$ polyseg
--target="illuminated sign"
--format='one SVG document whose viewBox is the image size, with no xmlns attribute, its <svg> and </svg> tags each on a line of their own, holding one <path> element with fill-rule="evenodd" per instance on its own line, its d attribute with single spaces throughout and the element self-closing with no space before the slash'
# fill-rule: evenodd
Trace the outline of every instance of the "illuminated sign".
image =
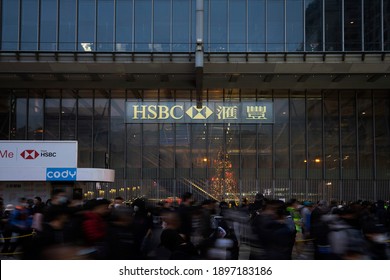
<svg viewBox="0 0 390 280">
<path fill-rule="evenodd" d="M 77 173 L 77 168 L 47 168 L 46 171 L 46 181 L 76 181 Z"/>
<path fill-rule="evenodd" d="M 126 102 L 126 123 L 274 123 L 273 103 L 270 101 L 258 101 L 256 102 L 204 102 L 201 108 L 198 109 L 195 102 Z"/>
</svg>

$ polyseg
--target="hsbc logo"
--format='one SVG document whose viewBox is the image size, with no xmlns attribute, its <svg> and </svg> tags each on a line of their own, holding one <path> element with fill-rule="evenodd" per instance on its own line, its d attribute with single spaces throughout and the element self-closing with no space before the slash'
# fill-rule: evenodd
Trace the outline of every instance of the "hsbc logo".
<svg viewBox="0 0 390 280">
<path fill-rule="evenodd" d="M 21 157 L 27 160 L 31 160 L 36 159 L 39 155 L 39 153 L 37 151 L 33 150 L 24 150 L 21 154 L 20 153 Z"/>
</svg>

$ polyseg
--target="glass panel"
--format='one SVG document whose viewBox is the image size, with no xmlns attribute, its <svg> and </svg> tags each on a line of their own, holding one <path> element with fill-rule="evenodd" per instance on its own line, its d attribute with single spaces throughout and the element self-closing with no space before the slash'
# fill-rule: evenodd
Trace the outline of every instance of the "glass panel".
<svg viewBox="0 0 390 280">
<path fill-rule="evenodd" d="M 305 129 L 306 125 L 306 118 L 305 97 L 300 97 L 296 98 L 294 97 L 290 99 L 291 104 L 290 111 L 291 117 L 291 127 L 293 128 L 291 131 L 291 157 L 292 178 L 306 178 L 306 168 L 307 164 L 310 159 L 306 159 L 306 138 L 305 140 L 306 133 Z M 304 93 L 298 94 L 303 95 Z"/>
<path fill-rule="evenodd" d="M 307 161 L 308 169 L 308 179 L 322 179 L 323 175 L 323 165 L 324 160 L 322 148 L 323 139 L 322 130 L 322 98 L 320 92 L 309 91 L 307 94 L 307 103 L 308 123 L 307 128 L 308 142 L 308 157 Z"/>
<path fill-rule="evenodd" d="M 286 10 L 287 16 L 286 30 L 287 40 L 287 51 L 303 51 L 303 47 L 304 47 L 303 43 L 304 39 L 303 30 L 304 30 L 303 23 L 303 17 L 304 19 L 303 10 L 303 0 L 287 0 L 287 6 Z"/>
<path fill-rule="evenodd" d="M 208 126 L 205 124 L 192 124 L 191 127 L 191 137 L 192 135 L 191 144 L 192 149 L 191 153 L 192 165 L 193 171 L 192 178 L 207 178 L 207 166 L 212 165 L 216 157 L 216 151 L 214 151 L 215 147 L 219 145 L 221 148 L 221 142 L 215 143 L 217 141 L 221 141 L 218 135 L 218 140 L 213 138 L 217 138 L 217 135 L 214 135 L 214 127 L 210 127 L 210 135 L 208 132 Z M 209 144 L 209 155 L 207 152 L 207 147 Z M 222 133 L 222 129 L 217 130 Z"/>
<path fill-rule="evenodd" d="M 160 164 L 159 143 L 159 138 L 160 132 L 158 124 L 144 124 L 143 127 L 143 145 L 142 156 L 143 178 L 156 178 L 158 175 L 158 169 Z"/>
<path fill-rule="evenodd" d="M 324 144 L 325 148 L 324 152 L 325 168 L 325 179 L 339 179 L 340 175 L 340 144 L 339 139 L 340 135 L 339 120 L 339 108 L 338 95 L 337 91 L 328 91 L 324 93 Z"/>
<path fill-rule="evenodd" d="M 59 32 L 59 50 L 75 50 L 75 42 L 76 36 L 75 31 L 76 25 L 76 1 L 72 0 L 61 0 L 60 3 L 60 9 Z"/>
<path fill-rule="evenodd" d="M 271 179 L 273 175 L 273 161 L 272 156 L 273 150 L 272 131 L 273 125 L 258 125 L 258 150 L 259 158 L 258 156 L 259 179 L 267 178 Z"/>
<path fill-rule="evenodd" d="M 351 0 L 344 0 L 345 13 L 344 26 L 344 42 L 346 51 L 355 51 L 362 50 L 362 16 L 361 1 Z"/>
<path fill-rule="evenodd" d="M 151 41 L 152 7 L 152 0 L 135 0 L 135 51 L 152 51 Z"/>
<path fill-rule="evenodd" d="M 214 0 L 210 2 L 210 27 L 209 25 L 210 31 L 210 51 L 215 52 L 227 52 L 227 19 L 228 15 L 227 4 L 227 0 Z"/>
<path fill-rule="evenodd" d="M 373 127 L 372 98 L 370 91 L 365 92 L 358 92 L 358 130 L 359 152 L 359 173 L 359 179 L 372 179 L 374 171 L 373 168 L 374 165 L 373 160 Z"/>
<path fill-rule="evenodd" d="M 57 48 L 57 1 L 49 0 L 41 0 L 41 5 L 40 28 L 40 35 L 39 50 L 56 50 Z"/>
<path fill-rule="evenodd" d="M 224 193 L 225 191 L 224 197 L 228 200 L 233 199 L 238 197 L 237 193 L 239 189 L 238 184 L 241 177 L 240 171 L 241 167 L 240 156 L 240 125 L 236 124 L 225 124 L 225 137 L 226 149 L 224 181 L 224 187 L 225 185 Z"/>
<path fill-rule="evenodd" d="M 274 173 L 275 178 L 289 178 L 289 163 L 290 161 L 289 154 L 289 98 L 278 98 L 274 100 L 275 119 L 274 130 L 274 134 L 273 139 L 275 147 L 275 175 Z"/>
<path fill-rule="evenodd" d="M 91 51 L 95 50 L 94 42 L 95 40 L 95 16 L 96 12 L 95 7 L 95 0 L 79 0 L 78 23 L 78 50 L 85 51 Z"/>
<path fill-rule="evenodd" d="M 377 50 L 381 50 L 382 31 L 381 30 L 381 0 L 364 0 L 364 38 L 365 43 L 364 50 L 368 51 Z"/>
<path fill-rule="evenodd" d="M 246 51 L 246 39 L 247 35 L 246 26 L 246 1 L 238 0 L 230 0 L 229 5 L 229 52 L 242 52 Z"/>
<path fill-rule="evenodd" d="M 108 153 L 108 140 L 109 114 L 109 105 L 108 93 L 104 91 L 100 92 L 95 90 L 94 111 L 94 123 L 93 137 L 94 145 L 93 166 L 95 168 L 108 168 L 108 162 L 106 159 L 106 153 Z"/>
<path fill-rule="evenodd" d="M 147 149 L 151 147 L 142 144 L 143 140 L 142 129 L 141 124 L 127 124 L 127 139 L 126 143 L 127 147 L 127 178 L 132 179 L 141 178 L 142 174 L 141 175 L 142 165 L 142 155 L 143 149 Z M 156 178 L 156 176 L 153 177 Z"/>
<path fill-rule="evenodd" d="M 248 51 L 251 52 L 261 51 L 265 51 L 265 33 L 266 35 L 265 29 L 266 15 L 265 0 L 248 0 Z"/>
<path fill-rule="evenodd" d="M 60 101 L 60 92 L 57 90 L 46 91 L 45 97 L 44 126 L 44 140 L 60 140 L 60 119 L 61 113 L 60 115 L 61 110 Z"/>
<path fill-rule="evenodd" d="M 242 160 L 241 167 L 242 172 L 241 177 L 243 179 L 256 179 L 257 173 L 257 162 L 256 164 L 257 159 L 256 157 L 257 153 L 256 149 L 258 144 L 256 142 L 258 138 L 257 137 L 256 125 L 241 125 L 241 156 Z"/>
<path fill-rule="evenodd" d="M 18 50 L 18 36 L 19 14 L 19 6 L 18 1 L 12 0 L 2 0 L 1 27 L 1 50 Z"/>
<path fill-rule="evenodd" d="M 323 23 L 322 25 L 323 19 L 323 0 L 306 0 L 305 15 L 305 23 L 306 29 L 305 27 L 306 37 L 306 51 L 322 51 L 323 47 Z"/>
<path fill-rule="evenodd" d="M 190 2 L 188 1 L 177 0 L 173 0 L 173 12 L 172 19 L 173 23 L 172 30 L 172 52 L 188 51 L 190 50 L 189 45 L 189 41 L 190 35 L 189 31 L 190 25 Z"/>
<path fill-rule="evenodd" d="M 61 120 L 61 140 L 75 140 L 76 138 L 76 128 L 77 106 L 76 98 L 75 94 L 71 91 L 63 91 L 62 94 Z"/>
<path fill-rule="evenodd" d="M 191 126 L 188 124 L 176 124 L 176 136 L 175 134 L 176 140 L 176 165 L 175 163 L 176 171 L 176 178 L 185 177 L 190 178 L 191 164 L 191 153 L 190 144 L 191 134 L 190 136 Z M 207 157 L 205 161 L 208 161 Z"/>
<path fill-rule="evenodd" d="M 98 3 L 97 29 L 97 51 L 113 51 L 114 18 L 114 1 L 110 0 L 99 0 Z"/>
<path fill-rule="evenodd" d="M 38 0 L 23 0 L 21 8 L 21 31 L 20 29 L 21 35 L 21 50 L 37 50 L 38 28 Z"/>
<path fill-rule="evenodd" d="M 356 165 L 357 161 L 356 150 L 356 141 L 357 137 L 356 132 L 356 105 L 355 96 L 354 92 L 350 91 L 340 91 L 341 103 L 341 124 L 342 166 L 343 173 L 342 174 L 343 179 L 356 179 Z"/>
<path fill-rule="evenodd" d="M 34 91 L 30 91 L 29 93 L 28 106 L 28 132 L 27 139 L 30 140 L 43 140 L 43 99 L 42 94 L 39 93 Z"/>
<path fill-rule="evenodd" d="M 79 96 L 78 101 L 78 108 L 77 129 L 78 149 L 79 152 L 78 167 L 92 167 L 92 149 L 93 137 L 92 133 L 93 123 L 93 94 L 92 90 L 80 90 L 78 93 Z"/>
<path fill-rule="evenodd" d="M 11 101 L 12 113 L 11 120 L 12 140 L 26 140 L 27 122 L 27 97 L 28 95 L 26 90 L 15 90 L 13 100 Z"/>
<path fill-rule="evenodd" d="M 115 37 L 116 43 L 116 51 L 132 51 L 132 46 L 133 38 L 132 40 L 133 32 L 133 1 L 123 0 L 117 0 L 116 3 L 116 39 Z"/>
<path fill-rule="evenodd" d="M 10 140 L 10 130 L 9 132 L 10 124 L 10 114 L 11 110 L 10 101 L 11 101 L 10 96 L 10 92 L 7 90 L 0 90 L 0 140 Z"/>
<path fill-rule="evenodd" d="M 174 124 L 160 124 L 160 149 L 159 154 L 160 154 L 159 158 L 160 164 L 160 178 L 174 178 L 175 156 L 175 129 Z"/>
<path fill-rule="evenodd" d="M 384 50 L 390 50 L 390 0 L 383 0 L 384 12 L 383 10 L 384 30 Z"/>
<path fill-rule="evenodd" d="M 125 97 L 126 93 L 122 90 L 112 90 L 111 95 L 110 122 L 110 168 L 115 169 L 116 178 L 124 179 L 125 157 L 126 157 L 125 148 L 126 140 L 125 125 L 123 121 L 125 116 Z M 119 176 L 120 173 L 123 176 Z"/>
<path fill-rule="evenodd" d="M 153 46 L 153 52 L 166 52 L 170 51 L 170 45 L 171 37 L 170 39 L 171 29 L 171 0 L 160 0 L 158 1 L 154 1 L 154 20 L 153 33 L 154 37 Z"/>
<path fill-rule="evenodd" d="M 209 20 L 210 13 L 209 6 L 209 0 L 204 0 L 204 26 L 203 30 L 205 51 L 208 52 L 210 51 L 209 38 L 210 23 Z M 196 44 L 196 21 L 195 23 L 196 17 L 196 0 L 192 0 L 192 33 L 193 35 L 192 40 L 192 44 Z M 191 49 L 191 50 L 195 49 L 195 45 L 193 45 Z"/>
<path fill-rule="evenodd" d="M 325 51 L 337 51 L 342 50 L 342 0 L 326 0 L 325 3 Z"/>
<path fill-rule="evenodd" d="M 374 92 L 375 112 L 375 134 L 376 156 L 376 166 L 377 168 L 376 173 L 377 179 L 390 179 L 390 161 L 389 157 L 390 153 L 390 99 L 389 90 L 380 92 Z"/>
<path fill-rule="evenodd" d="M 284 0 L 275 0 L 271 1 L 268 1 L 267 10 L 267 51 L 284 51 L 285 32 L 284 9 L 285 9 L 284 4 Z"/>
</svg>

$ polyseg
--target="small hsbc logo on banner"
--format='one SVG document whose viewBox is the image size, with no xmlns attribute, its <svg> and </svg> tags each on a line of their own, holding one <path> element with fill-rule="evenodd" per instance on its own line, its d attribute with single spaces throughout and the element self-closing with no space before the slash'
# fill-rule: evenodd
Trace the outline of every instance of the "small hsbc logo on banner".
<svg viewBox="0 0 390 280">
<path fill-rule="evenodd" d="M 31 160 L 36 159 L 39 155 L 39 153 L 37 151 L 33 150 L 24 150 L 21 154 L 20 153 L 21 157 L 27 160 Z"/>
</svg>

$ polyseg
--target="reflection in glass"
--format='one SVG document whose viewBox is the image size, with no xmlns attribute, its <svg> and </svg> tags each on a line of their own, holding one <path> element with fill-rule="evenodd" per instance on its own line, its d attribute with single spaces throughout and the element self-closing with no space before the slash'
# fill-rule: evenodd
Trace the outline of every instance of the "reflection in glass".
<svg viewBox="0 0 390 280">
<path fill-rule="evenodd" d="M 61 109 L 60 102 L 60 92 L 56 90 L 47 91 L 45 95 L 45 99 L 44 106 L 45 104 L 44 116 L 44 140 L 60 140 L 60 115 L 61 117 L 60 110 Z"/>
<path fill-rule="evenodd" d="M 57 1 L 49 0 L 41 0 L 40 26 L 40 30 L 39 47 L 40 50 L 56 50 L 57 48 L 57 8 Z"/>
<path fill-rule="evenodd" d="M 344 43 L 346 51 L 356 51 L 362 49 L 362 24 L 361 5 L 361 1 L 351 0 L 344 0 L 345 15 L 344 16 Z"/>
<path fill-rule="evenodd" d="M 383 0 L 383 8 L 384 32 L 384 50 L 388 51 L 389 49 L 390 51 L 390 0 Z"/>
<path fill-rule="evenodd" d="M 210 51 L 215 52 L 227 52 L 227 23 L 228 13 L 227 4 L 227 0 L 214 0 L 210 2 L 210 27 L 209 25 L 210 33 Z"/>
<path fill-rule="evenodd" d="M 258 157 L 259 179 L 271 179 L 273 175 L 273 147 L 272 134 L 273 126 L 271 125 L 265 124 L 258 126 Z M 284 117 L 287 115 L 282 113 Z"/>
<path fill-rule="evenodd" d="M 221 148 L 220 136 L 223 135 L 221 131 L 223 129 L 217 129 L 219 135 L 215 135 L 213 127 L 205 124 L 191 124 L 191 137 L 192 135 L 191 143 L 192 151 L 191 149 L 192 168 L 193 172 L 192 177 L 195 178 L 207 178 L 207 166 L 211 166 L 217 154 L 214 154 L 215 146 L 219 145 Z"/>
<path fill-rule="evenodd" d="M 291 108 L 291 127 L 293 128 L 291 131 L 291 166 L 292 178 L 306 178 L 306 169 L 308 162 L 312 159 L 308 159 L 306 155 L 306 138 L 305 140 L 306 133 L 305 129 L 306 125 L 306 112 L 304 94 L 305 93 L 301 93 L 302 97 L 291 98 Z"/>
<path fill-rule="evenodd" d="M 274 130 L 274 134 L 273 139 L 275 147 L 274 155 L 275 159 L 275 178 L 289 178 L 289 168 L 290 164 L 289 149 L 290 145 L 289 144 L 289 98 L 278 98 L 274 100 L 275 119 Z"/>
<path fill-rule="evenodd" d="M 286 5 L 286 29 L 287 51 L 303 51 L 303 29 L 304 31 L 303 24 L 303 0 L 287 0 Z"/>
<path fill-rule="evenodd" d="M 18 50 L 18 36 L 19 14 L 19 8 L 18 1 L 12 0 L 3 0 L 2 2 L 1 19 L 0 17 L 1 23 L 1 50 Z"/>
<path fill-rule="evenodd" d="M 21 40 L 21 50 L 37 50 L 38 46 L 37 47 L 38 31 L 38 0 L 23 0 L 21 7 L 21 28 L 20 32 Z"/>
<path fill-rule="evenodd" d="M 261 51 L 265 51 L 265 38 L 266 30 L 265 32 L 266 15 L 265 0 L 248 0 L 248 51 L 252 52 Z"/>
<path fill-rule="evenodd" d="M 95 50 L 94 42 L 95 40 L 95 0 L 79 0 L 78 21 L 78 50 L 85 51 L 91 51 Z"/>
<path fill-rule="evenodd" d="M 326 0 L 325 3 L 325 51 L 338 51 L 342 50 L 342 0 Z"/>
<path fill-rule="evenodd" d="M 342 179 L 356 179 L 357 176 L 356 171 L 356 164 L 357 159 L 356 150 L 356 109 L 356 104 L 355 95 L 353 91 L 340 91 L 340 95 L 341 133 L 341 139 L 342 153 L 341 157 L 342 165 Z"/>
<path fill-rule="evenodd" d="M 16 107 L 15 114 L 13 114 L 12 119 L 12 130 L 16 132 L 14 134 L 15 136 L 14 140 L 25 140 L 26 138 L 27 126 L 27 97 L 28 95 L 26 90 L 21 90 L 15 94 L 16 100 Z M 15 100 L 11 101 L 15 103 Z"/>
<path fill-rule="evenodd" d="M 11 102 L 10 96 L 7 90 L 2 90 L 4 91 L 0 91 L 0 140 L 9 140 L 10 134 L 10 111 L 11 113 L 10 100 Z"/>
<path fill-rule="evenodd" d="M 275 0 L 271 1 L 268 1 L 267 10 L 267 51 L 284 51 L 285 31 L 284 32 L 285 27 L 284 16 L 285 9 L 284 4 L 284 0 Z"/>
<path fill-rule="evenodd" d="M 153 49 L 151 43 L 152 21 L 152 0 L 135 0 L 135 9 L 134 13 L 135 17 L 135 51 L 152 51 Z"/>
<path fill-rule="evenodd" d="M 116 178 L 124 179 L 125 177 L 124 171 L 125 165 L 125 159 L 126 155 L 125 150 L 126 138 L 125 129 L 126 127 L 123 121 L 125 115 L 124 111 L 125 101 L 125 94 L 126 94 L 124 90 L 111 90 L 110 113 L 110 132 L 109 139 L 110 149 L 109 147 L 110 155 L 110 168 L 114 169 L 115 171 Z"/>
<path fill-rule="evenodd" d="M 80 90 L 78 93 L 79 98 L 78 99 L 77 131 L 77 138 L 79 142 L 78 147 L 79 152 L 78 167 L 89 167 L 93 166 L 92 160 L 93 154 L 92 155 L 93 140 L 93 136 L 92 132 L 93 126 L 93 105 L 92 90 Z"/>
<path fill-rule="evenodd" d="M 325 173 L 325 179 L 338 179 L 340 176 L 340 161 L 341 163 L 340 154 L 340 137 L 339 114 L 339 108 L 338 91 L 325 91 L 324 94 L 324 147 Z"/>
<path fill-rule="evenodd" d="M 359 153 L 359 179 L 373 179 L 373 145 L 374 141 L 373 136 L 373 130 L 372 123 L 373 125 L 372 98 L 370 90 L 366 92 L 362 91 L 357 93 L 358 99 L 358 107 L 357 111 L 358 117 L 358 141 L 359 145 L 358 149 Z"/>
<path fill-rule="evenodd" d="M 364 3 L 364 42 L 365 40 L 364 49 L 366 51 L 381 50 L 382 31 L 381 22 L 381 16 L 379 16 L 381 13 L 381 0 L 365 0 Z"/>
<path fill-rule="evenodd" d="M 241 178 L 244 179 L 256 179 L 257 175 L 256 168 L 257 170 L 257 159 L 256 157 L 257 153 L 256 149 L 257 145 L 256 141 L 258 140 L 256 129 L 256 125 L 241 125 L 241 130 L 240 134 L 241 140 L 241 148 L 240 150 L 242 162 L 241 165 L 242 172 L 241 173 Z"/>
<path fill-rule="evenodd" d="M 160 178 L 174 178 L 175 156 L 175 128 L 174 124 L 160 124 L 160 143 L 159 158 Z"/>
<path fill-rule="evenodd" d="M 308 121 L 307 128 L 308 155 L 307 161 L 308 171 L 308 179 L 322 179 L 323 175 L 322 175 L 324 160 L 322 142 L 323 144 L 322 125 L 322 97 L 320 92 L 312 91 L 307 91 L 307 117 Z"/>
<path fill-rule="evenodd" d="M 191 134 L 190 136 L 191 130 L 191 126 L 188 124 L 176 124 L 176 133 L 175 138 L 176 146 L 175 153 L 176 164 L 175 162 L 176 173 L 176 177 L 180 178 L 181 177 L 185 177 L 190 178 L 191 170 L 191 148 L 190 144 Z M 206 161 L 207 164 L 207 158 Z"/>
<path fill-rule="evenodd" d="M 323 12 L 323 0 L 307 0 L 305 9 L 305 23 L 306 51 L 321 51 L 323 48 L 322 43 L 323 45 L 323 16 L 322 18 Z"/>
<path fill-rule="evenodd" d="M 75 28 L 76 28 L 75 24 L 76 20 L 76 2 L 73 0 L 60 0 L 59 30 L 59 50 L 75 50 L 76 32 Z"/>
<path fill-rule="evenodd" d="M 375 109 L 375 139 L 376 161 L 376 168 L 377 166 L 376 177 L 378 179 L 390 179 L 390 158 L 389 160 L 390 150 L 390 97 L 388 91 L 378 92 L 374 95 Z"/>
<path fill-rule="evenodd" d="M 159 139 L 160 133 L 158 124 L 143 124 L 142 127 L 142 152 L 142 176 L 145 178 L 158 178 L 159 158 Z"/>
<path fill-rule="evenodd" d="M 31 140 L 43 140 L 43 99 L 42 95 L 38 93 L 31 90 L 29 93 L 29 97 L 28 118 L 28 139 Z"/>
<path fill-rule="evenodd" d="M 166 52 L 170 50 L 171 32 L 171 0 L 160 0 L 158 1 L 154 1 L 154 8 L 153 37 L 154 35 L 153 42 L 153 47 L 152 52 Z"/>
<path fill-rule="evenodd" d="M 62 92 L 61 113 L 61 139 L 64 140 L 73 140 L 77 139 L 76 136 L 76 125 L 77 109 L 77 105 L 76 98 L 73 92 L 69 91 L 64 91 Z"/>
<path fill-rule="evenodd" d="M 190 50 L 189 46 L 190 36 L 190 2 L 188 1 L 177 0 L 173 0 L 172 5 L 173 5 L 172 20 L 172 52 L 186 51 Z"/>
<path fill-rule="evenodd" d="M 113 51 L 114 18 L 114 1 L 110 0 L 98 0 L 97 21 L 97 51 Z"/>
<path fill-rule="evenodd" d="M 115 32 L 116 30 L 115 39 L 116 43 L 115 48 L 116 51 L 132 51 L 132 45 L 133 39 L 132 41 L 133 31 L 133 1 L 123 0 L 116 0 L 116 21 Z"/>
<path fill-rule="evenodd" d="M 142 128 L 141 124 L 126 124 L 127 130 L 127 137 L 126 141 L 127 149 L 127 158 L 126 156 L 127 162 L 126 164 L 127 168 L 127 174 L 126 172 L 127 179 L 136 179 L 141 178 L 142 174 L 141 170 L 143 170 L 143 160 L 148 160 L 143 158 L 142 152 L 146 149 L 146 150 L 150 148 L 150 145 L 146 146 L 142 144 L 143 141 L 142 136 L 143 138 Z M 156 178 L 156 174 L 154 172 L 153 174 L 149 174 L 149 176 L 145 176 L 145 178 Z M 149 163 L 145 163 L 146 167 Z"/>
<path fill-rule="evenodd" d="M 108 168 L 108 162 L 106 162 L 106 153 L 108 153 L 108 140 L 109 114 L 110 104 L 106 92 L 102 92 L 96 91 L 95 94 L 94 104 L 93 135 L 93 145 L 94 149 L 93 154 L 93 167 L 98 168 Z"/>
<path fill-rule="evenodd" d="M 236 0 L 230 0 L 229 5 L 229 51 L 231 52 L 246 51 L 246 38 L 247 34 L 246 27 L 246 1 Z"/>
</svg>

